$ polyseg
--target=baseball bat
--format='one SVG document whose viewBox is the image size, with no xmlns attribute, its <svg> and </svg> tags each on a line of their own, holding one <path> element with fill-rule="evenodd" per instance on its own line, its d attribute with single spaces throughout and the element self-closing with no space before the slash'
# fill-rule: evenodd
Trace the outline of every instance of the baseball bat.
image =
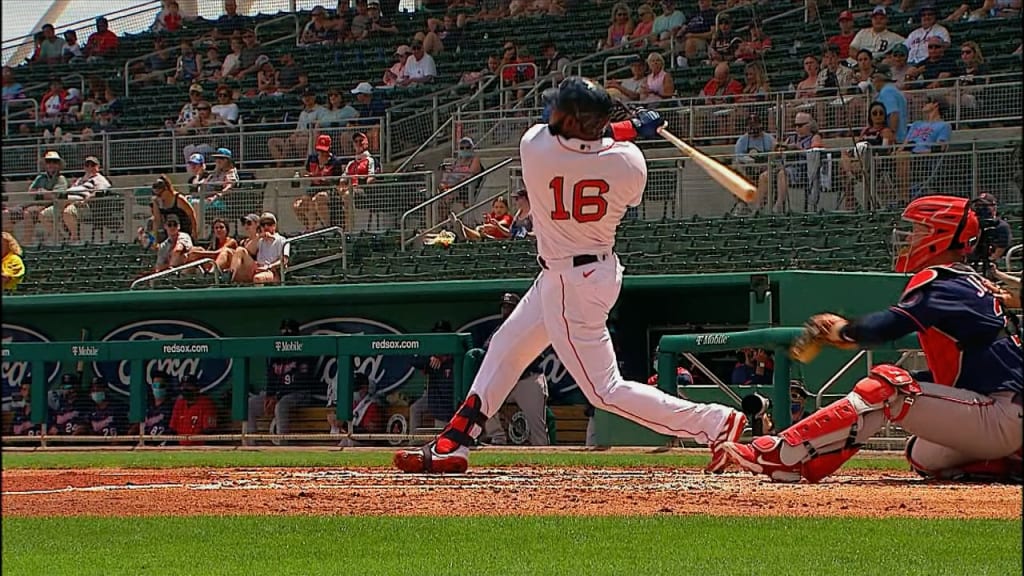
<svg viewBox="0 0 1024 576">
<path fill-rule="evenodd" d="M 756 187 L 744 178 L 723 164 L 707 156 L 670 132 L 663 126 L 657 129 L 658 133 L 665 139 L 687 155 L 714 180 L 742 201 L 747 202 L 753 201 L 757 193 Z"/>
</svg>

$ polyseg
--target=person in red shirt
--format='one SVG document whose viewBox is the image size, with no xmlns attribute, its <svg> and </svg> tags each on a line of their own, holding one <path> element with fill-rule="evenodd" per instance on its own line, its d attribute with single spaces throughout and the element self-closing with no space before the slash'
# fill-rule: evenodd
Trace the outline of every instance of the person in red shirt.
<svg viewBox="0 0 1024 576">
<path fill-rule="evenodd" d="M 364 193 L 359 185 L 371 185 L 374 181 L 374 175 L 378 173 L 376 162 L 369 151 L 369 141 L 366 133 L 355 133 L 352 139 L 353 145 L 356 153 L 353 159 L 346 165 L 343 176 L 339 185 L 339 193 L 343 201 L 344 223 L 345 230 L 350 232 L 355 230 L 355 198 L 357 194 L 363 197 Z"/>
<path fill-rule="evenodd" d="M 216 409 L 210 398 L 200 393 L 195 377 L 191 375 L 185 375 L 180 378 L 181 396 L 176 400 L 171 417 L 171 426 L 175 434 L 182 435 L 211 434 L 217 427 Z M 179 445 L 203 445 L 203 441 L 195 440 L 182 440 Z"/>
<path fill-rule="evenodd" d="M 97 32 L 93 33 L 89 38 L 83 51 L 85 56 L 91 61 L 95 59 L 100 59 L 113 56 L 119 46 L 119 39 L 116 34 L 109 30 L 107 19 L 103 17 L 99 17 L 96 21 Z"/>
<path fill-rule="evenodd" d="M 826 43 L 839 47 L 839 57 L 846 60 L 849 56 L 849 48 L 852 41 L 856 35 L 856 31 L 854 28 L 854 19 L 853 14 L 849 11 L 844 11 L 839 14 L 838 21 L 840 28 L 840 34 L 830 37 Z"/>
<path fill-rule="evenodd" d="M 513 220 L 507 201 L 499 195 L 492 203 L 492 211 L 484 215 L 484 223 L 474 228 L 466 226 L 453 211 L 450 216 L 451 224 L 457 234 L 464 240 L 470 241 L 488 239 L 510 239 L 510 228 Z"/>
<path fill-rule="evenodd" d="M 339 178 L 344 170 L 342 163 L 331 151 L 332 145 L 332 138 L 326 134 L 321 134 L 316 138 L 315 151 L 307 159 L 303 176 L 311 178 L 310 185 L 306 190 L 304 195 L 295 200 L 293 208 L 299 220 L 303 224 L 303 232 L 310 232 L 317 229 L 321 226 L 326 226 L 329 221 L 329 210 L 330 190 L 339 184 Z M 300 185 L 296 182 L 295 186 Z"/>
<path fill-rule="evenodd" d="M 729 63 L 721 62 L 715 66 L 713 78 L 707 82 L 701 92 L 707 104 L 718 105 L 735 103 L 737 96 L 743 94 L 743 85 L 738 81 L 731 77 Z M 707 117 L 708 125 L 714 135 L 722 135 L 734 132 L 730 125 L 733 119 L 733 109 L 731 106 L 726 108 L 713 109 Z M 711 134 L 703 133 L 703 137 Z"/>
</svg>

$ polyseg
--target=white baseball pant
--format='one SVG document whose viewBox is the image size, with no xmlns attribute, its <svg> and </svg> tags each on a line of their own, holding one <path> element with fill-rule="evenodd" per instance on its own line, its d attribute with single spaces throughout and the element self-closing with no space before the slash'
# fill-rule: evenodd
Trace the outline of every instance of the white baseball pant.
<svg viewBox="0 0 1024 576">
<path fill-rule="evenodd" d="M 706 443 L 718 435 L 732 409 L 718 404 L 698 404 L 666 394 L 652 386 L 626 380 L 621 376 L 606 323 L 609 311 L 617 300 L 621 286 L 623 269 L 614 253 L 606 253 L 595 263 L 574 267 L 571 259 L 546 262 L 547 269 L 543 270 L 507 320 L 497 330 L 469 393 L 480 396 L 482 413 L 488 418 L 496 414 L 525 368 L 550 344 L 589 402 L 595 407 L 634 421 L 656 432 L 675 437 L 687 437 Z"/>
</svg>

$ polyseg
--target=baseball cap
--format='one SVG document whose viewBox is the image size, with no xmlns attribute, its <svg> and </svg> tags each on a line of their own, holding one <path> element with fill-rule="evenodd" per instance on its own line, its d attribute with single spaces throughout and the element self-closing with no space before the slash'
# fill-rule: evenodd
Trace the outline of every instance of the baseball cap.
<svg viewBox="0 0 1024 576">
<path fill-rule="evenodd" d="M 918 9 L 918 17 L 926 13 L 930 13 L 936 16 L 937 12 L 937 8 L 932 4 L 925 4 Z"/>
<path fill-rule="evenodd" d="M 890 54 L 895 55 L 901 55 L 905 56 L 909 55 L 909 49 L 903 43 L 898 43 L 890 49 Z"/>
<path fill-rule="evenodd" d="M 400 45 L 396 50 L 395 54 L 400 55 L 406 55 L 410 53 L 412 51 L 410 46 L 408 45 Z"/>
<path fill-rule="evenodd" d="M 258 68 L 264 64 L 270 63 L 270 59 L 266 54 L 262 54 L 257 57 L 255 64 Z"/>
<path fill-rule="evenodd" d="M 201 94 L 203 93 L 203 86 L 197 83 L 195 83 L 190 86 L 189 91 L 190 93 L 195 92 Z"/>
<path fill-rule="evenodd" d="M 871 14 L 872 16 L 879 15 L 887 16 L 887 12 L 884 6 L 877 6 L 872 10 Z"/>
<path fill-rule="evenodd" d="M 509 292 L 504 294 L 501 299 L 501 306 L 508 305 L 515 306 L 520 302 L 521 298 L 520 296 L 514 293 Z"/>
<path fill-rule="evenodd" d="M 332 144 L 332 140 L 330 136 L 326 134 L 322 134 L 316 138 L 315 151 L 322 151 L 329 152 L 331 148 Z"/>
<path fill-rule="evenodd" d="M 87 156 L 84 160 L 84 164 L 93 164 L 97 166 L 100 166 L 101 164 L 98 158 L 94 156 Z"/>
<path fill-rule="evenodd" d="M 154 190 L 161 190 L 166 188 L 166 186 L 165 182 L 161 179 L 157 179 L 151 186 Z"/>
<path fill-rule="evenodd" d="M 797 394 L 804 398 L 808 398 L 810 395 L 809 391 L 801 384 L 796 381 L 791 381 L 789 386 L 790 394 L 796 393 Z"/>
<path fill-rule="evenodd" d="M 53 161 L 62 162 L 62 158 L 57 151 L 51 151 L 46 152 L 44 156 L 44 161 Z"/>
<path fill-rule="evenodd" d="M 372 94 L 373 90 L 372 85 L 368 82 L 361 82 L 350 92 L 353 94 Z"/>
<path fill-rule="evenodd" d="M 302 97 L 309 96 L 316 96 L 317 94 L 315 90 L 311 87 L 306 87 L 302 93 Z"/>
<path fill-rule="evenodd" d="M 366 134 L 361 132 L 356 132 L 352 137 L 353 140 L 367 140 L 368 138 Z"/>
<path fill-rule="evenodd" d="M 887 64 L 881 63 L 876 65 L 871 77 L 891 82 L 893 79 L 891 69 Z"/>
<path fill-rule="evenodd" d="M 521 197 L 525 198 L 528 197 L 528 193 L 527 189 L 523 188 L 518 189 L 514 192 L 515 197 Z"/>
<path fill-rule="evenodd" d="M 224 158 L 229 160 L 233 159 L 232 151 L 230 149 L 222 147 L 217 149 L 215 153 L 211 155 L 214 158 Z"/>
<path fill-rule="evenodd" d="M 842 21 L 846 20 L 853 21 L 854 17 L 852 13 L 848 10 L 841 12 L 838 17 L 838 21 Z"/>
<path fill-rule="evenodd" d="M 475 142 L 474 141 L 471 137 L 465 136 L 460 139 L 459 144 L 461 145 L 466 144 L 470 146 L 471 147 L 475 146 Z"/>
<path fill-rule="evenodd" d="M 178 216 L 177 215 L 172 213 L 173 214 L 167 214 L 164 219 L 165 224 L 174 222 L 172 223 L 180 224 L 180 220 Z"/>
<path fill-rule="evenodd" d="M 991 194 L 986 192 L 979 195 L 974 201 L 975 204 L 981 205 L 996 206 L 997 202 L 996 198 Z"/>
<path fill-rule="evenodd" d="M 193 165 L 205 165 L 205 159 L 203 155 L 199 153 L 194 153 L 188 159 L 187 163 Z"/>
<path fill-rule="evenodd" d="M 259 221 L 259 216 L 254 213 L 250 213 L 240 218 L 241 223 L 244 224 L 249 222 L 258 223 Z"/>
<path fill-rule="evenodd" d="M 275 215 L 270 212 L 265 212 L 260 215 L 259 220 L 261 224 L 271 223 L 275 225 L 277 224 L 277 220 Z"/>
</svg>

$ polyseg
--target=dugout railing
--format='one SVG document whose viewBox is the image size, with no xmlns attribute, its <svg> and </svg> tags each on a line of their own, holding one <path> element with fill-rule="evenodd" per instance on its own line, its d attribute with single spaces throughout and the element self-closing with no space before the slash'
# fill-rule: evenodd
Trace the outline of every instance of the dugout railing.
<svg viewBox="0 0 1024 576">
<path fill-rule="evenodd" d="M 102 341 L 29 343 L 4 343 L 2 353 L 5 366 L 21 363 L 30 368 L 31 374 L 50 374 L 56 362 L 128 362 L 127 383 L 128 422 L 133 425 L 143 422 L 146 416 L 149 384 L 145 375 L 147 362 L 152 359 L 183 361 L 206 359 L 228 359 L 231 363 L 230 380 L 230 414 L 232 422 L 242 422 L 241 433 L 221 433 L 197 435 L 162 434 L 158 437 L 147 435 L 143 426 L 139 426 L 139 434 L 130 436 L 70 435 L 49 435 L 44 425 L 41 434 L 29 436 L 3 436 L 4 444 L 38 444 L 43 447 L 55 443 L 123 443 L 127 441 L 142 445 L 182 440 L 205 442 L 279 440 L 339 441 L 346 438 L 352 441 L 386 441 L 397 443 L 430 438 L 416 434 L 354 433 L 350 427 L 342 434 L 258 434 L 247 430 L 248 403 L 254 360 L 294 357 L 325 357 L 334 360 L 338 367 L 347 366 L 353 368 L 336 370 L 335 415 L 339 422 L 349 422 L 353 419 L 354 358 L 415 354 L 424 355 L 451 355 L 453 359 L 453 402 L 456 406 L 466 395 L 478 368 L 482 352 L 471 347 L 471 334 L 429 334 L 329 335 L 167 340 Z M 48 422 L 48 378 L 30 378 L 30 421 L 39 426 Z"/>
</svg>

